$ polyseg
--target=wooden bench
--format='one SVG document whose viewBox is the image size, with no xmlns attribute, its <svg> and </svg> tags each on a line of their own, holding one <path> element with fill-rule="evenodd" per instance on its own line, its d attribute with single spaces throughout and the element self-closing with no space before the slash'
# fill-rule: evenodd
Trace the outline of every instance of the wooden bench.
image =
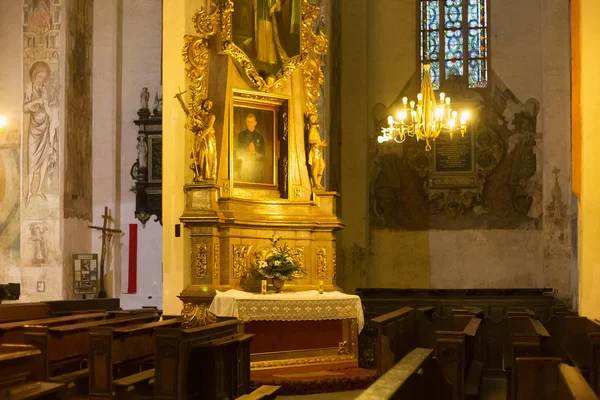
<svg viewBox="0 0 600 400">
<path fill-rule="evenodd" d="M 243 395 L 237 398 L 237 400 L 272 400 L 276 398 L 276 394 L 280 387 L 281 386 L 269 385 L 263 385 L 248 394 Z"/>
<path fill-rule="evenodd" d="M 0 304 L 0 323 L 5 323 L 26 320 L 39 319 L 51 316 L 50 307 L 44 303 L 18 303 L 16 304 Z"/>
<path fill-rule="evenodd" d="M 381 376 L 395 365 L 406 355 L 416 347 L 418 342 L 417 336 L 416 317 L 415 310 L 409 307 L 405 307 L 400 309 L 380 316 L 372 319 L 371 322 L 377 331 L 377 335 L 375 353 L 377 376 Z"/>
<path fill-rule="evenodd" d="M 231 320 L 200 327 L 187 329 L 167 328 L 156 328 L 156 357 L 154 394 L 157 399 L 174 399 L 178 400 L 208 398 L 236 398 L 248 393 L 250 389 L 250 341 L 254 335 L 238 333 L 239 320 Z M 193 380 L 189 374 L 191 370 L 195 371 Z"/>
<path fill-rule="evenodd" d="M 543 342 L 549 338 L 550 336 L 539 320 L 534 319 L 528 316 L 521 315 L 508 317 L 509 337 L 508 343 L 503 346 L 502 356 L 503 362 L 503 370 L 507 379 L 507 391 L 509 399 L 514 399 L 516 394 L 512 385 L 514 371 L 513 367 L 515 360 L 519 357 L 540 357 L 541 355 Z"/>
<path fill-rule="evenodd" d="M 55 383 L 43 382 L 42 377 L 42 367 L 41 352 L 33 346 L 23 345 L 10 345 L 4 344 L 0 346 L 0 399 L 22 399 L 45 398 L 49 399 L 60 398 L 65 385 Z"/>
<path fill-rule="evenodd" d="M 577 312 L 567 309 L 556 311 L 548 320 L 541 322 L 551 336 L 542 344 L 542 355 L 546 357 L 560 357 L 565 363 L 569 359 L 562 347 L 565 329 L 565 317 L 570 316 L 577 316 Z"/>
<path fill-rule="evenodd" d="M 57 316 L 72 315 L 77 313 L 95 311 L 101 311 L 120 310 L 120 298 L 104 298 L 102 299 L 65 300 L 47 301 L 45 303 L 50 309 L 53 316 Z"/>
<path fill-rule="evenodd" d="M 468 320 L 462 316 L 456 316 L 455 321 L 455 330 L 449 331 L 436 331 L 436 342 L 435 355 L 440 361 L 444 377 L 453 386 L 453 399 L 460 400 L 478 396 L 483 369 L 480 361 L 475 360 L 476 348 L 478 340 L 478 329 L 482 320 L 470 316 Z"/>
<path fill-rule="evenodd" d="M 178 318 L 124 327 L 99 326 L 90 328 L 90 350 L 89 369 L 90 373 L 89 394 L 89 399 L 105 399 L 122 398 L 132 387 L 137 388 L 139 392 L 145 392 L 154 377 L 154 357 L 156 352 L 154 332 L 155 328 L 166 327 L 177 327 L 181 325 L 182 319 Z M 139 386 L 145 386 L 142 390 Z"/>
<path fill-rule="evenodd" d="M 600 395 L 600 323 L 589 319 L 585 317 L 573 316 L 564 316 L 564 334 L 561 338 L 561 346 L 565 353 L 570 363 L 576 366 L 581 372 L 597 395 Z"/>
<path fill-rule="evenodd" d="M 525 357 L 526 358 L 516 358 L 515 363 L 513 379 L 514 395 L 514 400 L 597 400 L 598 398 L 579 371 L 578 369 L 561 362 L 561 358 Z"/>
<path fill-rule="evenodd" d="M 154 321 L 158 319 L 158 314 L 144 314 L 137 316 L 100 320 L 69 325 L 53 326 L 26 326 L 25 331 L 25 343 L 36 346 L 42 353 L 44 380 L 57 379 L 63 381 L 64 375 L 70 376 L 73 372 L 84 369 L 89 354 L 89 330 L 94 327 L 105 326 L 125 326 L 145 323 Z M 87 377 L 87 373 L 80 372 L 76 377 Z"/>
<path fill-rule="evenodd" d="M 433 355 L 433 349 L 415 348 L 384 374 L 377 379 L 370 387 L 359 395 L 355 400 L 386 400 L 390 399 L 417 400 L 425 399 L 448 400 L 452 399 L 453 391 L 451 386 L 443 377 L 441 369 Z"/>
<path fill-rule="evenodd" d="M 19 344 L 24 343 L 24 331 L 26 325 L 49 326 L 54 326 L 71 324 L 103 319 L 106 318 L 107 314 L 103 312 L 97 313 L 89 313 L 67 316 L 46 318 L 42 319 L 28 320 L 6 323 L 0 324 L 0 343 L 8 343 Z"/>
</svg>

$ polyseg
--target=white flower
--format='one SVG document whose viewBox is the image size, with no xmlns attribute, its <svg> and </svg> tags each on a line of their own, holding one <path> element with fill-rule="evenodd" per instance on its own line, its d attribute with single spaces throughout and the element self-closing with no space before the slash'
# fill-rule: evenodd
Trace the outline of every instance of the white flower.
<svg viewBox="0 0 600 400">
<path fill-rule="evenodd" d="M 263 269 L 267 267 L 267 262 L 265 261 L 260 261 L 259 266 L 260 269 Z"/>
<path fill-rule="evenodd" d="M 275 267 L 276 266 L 280 266 L 281 265 L 281 261 L 278 260 L 274 262 Z"/>
</svg>

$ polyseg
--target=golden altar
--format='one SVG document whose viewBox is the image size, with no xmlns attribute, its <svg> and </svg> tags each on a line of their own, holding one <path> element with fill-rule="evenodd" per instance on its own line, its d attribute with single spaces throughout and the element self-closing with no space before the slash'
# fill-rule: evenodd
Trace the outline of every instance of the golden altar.
<svg viewBox="0 0 600 400">
<path fill-rule="evenodd" d="M 364 326 L 364 319 L 361 301 L 358 296 L 341 293 L 337 291 L 320 293 L 316 290 L 297 292 L 268 294 L 264 295 L 236 290 L 229 290 L 225 292 L 218 292 L 208 310 L 219 317 L 235 317 L 244 323 L 244 332 L 256 334 L 250 346 L 251 358 L 251 368 L 257 369 L 320 363 L 353 362 L 358 366 L 358 335 Z"/>
<path fill-rule="evenodd" d="M 182 157 L 190 157 L 190 166 L 185 187 L 185 210 L 180 219 L 185 228 L 183 232 L 186 253 L 190 254 L 185 266 L 184 288 L 179 297 L 185 303 L 208 306 L 217 292 L 232 289 L 260 292 L 260 281 L 251 278 L 250 269 L 270 253 L 269 239 L 275 235 L 291 248 L 308 274 L 285 287 L 289 292 L 314 289 L 322 280 L 325 290 L 335 291 L 336 259 L 335 232 L 343 227 L 337 211 L 338 194 L 324 190 L 322 182 L 325 165 L 324 149 L 327 145 L 320 137 L 317 103 L 323 78 L 320 57 L 327 52 L 328 41 L 325 35 L 313 27 L 321 9 L 307 0 L 286 1 L 288 9 L 273 9 L 272 14 L 287 21 L 277 32 L 278 37 L 270 37 L 269 19 L 255 26 L 244 23 L 255 18 L 250 1 L 221 0 L 210 4 L 212 9 L 200 9 L 194 14 L 193 23 L 196 34 L 184 36 L 182 55 L 186 63 L 187 89 L 176 95 L 186 116 L 186 148 L 182 150 Z M 261 47 L 273 39 L 277 52 L 267 54 Z"/>
</svg>

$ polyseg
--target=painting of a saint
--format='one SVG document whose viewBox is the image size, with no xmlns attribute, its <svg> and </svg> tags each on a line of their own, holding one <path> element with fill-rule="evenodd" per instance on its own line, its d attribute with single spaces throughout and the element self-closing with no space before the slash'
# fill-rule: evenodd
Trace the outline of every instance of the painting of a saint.
<svg viewBox="0 0 600 400">
<path fill-rule="evenodd" d="M 266 110 L 242 107 L 234 107 L 234 120 L 233 153 L 234 164 L 233 169 L 234 181 L 242 183 L 274 184 L 274 153 L 275 114 L 274 110 Z"/>
<path fill-rule="evenodd" d="M 273 75 L 277 73 L 283 63 L 300 53 L 301 13 L 301 0 L 235 0 L 232 31 L 234 43 L 244 51 L 253 62 L 258 71 L 264 75 Z"/>
<path fill-rule="evenodd" d="M 38 196 L 45 200 L 44 187 L 49 174 L 53 169 L 57 161 L 56 148 L 56 140 L 58 125 L 58 102 L 49 98 L 46 84 L 51 72 L 50 67 L 45 61 L 36 61 L 30 68 L 30 82 L 26 88 L 24 100 L 24 113 L 29 114 L 28 139 L 28 188 L 25 202 L 27 206 L 32 196 Z"/>
</svg>

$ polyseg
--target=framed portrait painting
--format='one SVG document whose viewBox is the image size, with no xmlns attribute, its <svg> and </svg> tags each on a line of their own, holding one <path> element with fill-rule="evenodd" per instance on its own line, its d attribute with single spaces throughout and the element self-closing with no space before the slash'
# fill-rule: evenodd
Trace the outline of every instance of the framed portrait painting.
<svg viewBox="0 0 600 400">
<path fill-rule="evenodd" d="M 292 58 L 300 54 L 302 17 L 302 0 L 234 0 L 234 10 L 232 18 L 232 36 L 234 44 L 244 51 L 258 71 L 266 75 L 275 74 L 279 71 L 282 65 Z"/>
<path fill-rule="evenodd" d="M 277 100 L 273 101 L 234 97 L 233 106 L 230 141 L 231 145 L 232 175 L 235 184 L 248 185 L 257 185 L 275 188 L 277 184 L 277 161 L 279 149 L 278 133 L 280 128 L 279 114 L 280 106 Z"/>
</svg>

